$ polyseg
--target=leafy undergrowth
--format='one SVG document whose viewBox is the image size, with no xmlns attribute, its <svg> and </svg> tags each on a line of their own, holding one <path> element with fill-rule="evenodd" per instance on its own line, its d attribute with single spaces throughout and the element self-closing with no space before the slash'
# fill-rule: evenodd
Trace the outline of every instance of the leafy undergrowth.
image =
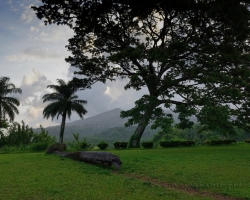
<svg viewBox="0 0 250 200">
<path fill-rule="evenodd" d="M 89 199 L 150 199 L 226 199 L 235 198 L 250 199 L 250 175 L 249 171 L 250 163 L 250 145 L 232 145 L 228 146 L 208 147 L 194 147 L 159 149 L 149 149 L 111 150 L 109 151 L 119 156 L 123 163 L 120 172 L 113 169 L 96 166 L 57 157 L 56 155 L 46 155 L 43 153 L 20 153 L 0 154 L 0 199 Z"/>
</svg>

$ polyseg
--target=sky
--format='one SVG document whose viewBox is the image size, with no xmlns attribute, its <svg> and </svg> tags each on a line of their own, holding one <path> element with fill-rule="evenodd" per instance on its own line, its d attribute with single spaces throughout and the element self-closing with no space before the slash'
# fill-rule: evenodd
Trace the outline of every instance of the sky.
<svg viewBox="0 0 250 200">
<path fill-rule="evenodd" d="M 43 109 L 47 104 L 42 102 L 42 96 L 52 91 L 47 89 L 47 85 L 57 84 L 56 80 L 61 79 L 68 81 L 72 79 L 75 68 L 64 61 L 70 54 L 66 47 L 69 38 L 73 37 L 74 33 L 69 27 L 65 26 L 49 25 L 45 26 L 42 20 L 38 19 L 33 11 L 30 7 L 33 5 L 41 5 L 41 1 L 37 0 L 0 0 L 0 77 L 6 76 L 10 78 L 10 82 L 15 84 L 15 86 L 22 89 L 22 94 L 16 94 L 12 95 L 19 99 L 20 105 L 18 108 L 20 114 L 15 116 L 15 121 L 20 123 L 22 120 L 31 127 L 35 128 L 41 126 L 46 127 L 61 124 L 61 118 L 52 120 L 43 118 Z M 132 108 L 135 101 L 148 92 L 145 88 L 140 91 L 131 90 L 124 90 L 124 86 L 129 81 L 125 79 L 119 79 L 112 82 L 108 81 L 106 84 L 100 83 L 93 85 L 91 89 L 83 90 L 77 92 L 78 97 L 89 102 L 84 106 L 88 112 L 84 118 L 90 117 L 115 108 L 119 108 L 125 110 Z M 72 117 L 65 122 L 72 122 L 81 118 L 73 112 Z"/>
</svg>

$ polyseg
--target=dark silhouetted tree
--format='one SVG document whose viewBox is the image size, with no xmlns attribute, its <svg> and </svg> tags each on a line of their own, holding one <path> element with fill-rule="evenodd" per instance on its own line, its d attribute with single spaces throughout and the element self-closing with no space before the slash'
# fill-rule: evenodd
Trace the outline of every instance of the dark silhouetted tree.
<svg viewBox="0 0 250 200">
<path fill-rule="evenodd" d="M 121 117 L 130 117 L 126 125 L 139 124 L 130 140 L 130 147 L 139 147 L 142 134 L 150 121 L 154 121 L 154 128 L 158 126 L 168 127 L 167 123 L 172 124 L 171 115 L 166 115 L 162 109 L 162 105 L 167 109 L 172 109 L 179 114 L 179 128 L 191 127 L 193 123 L 188 120 L 191 115 L 196 115 L 200 123 L 221 131 L 232 131 L 232 124 L 244 126 L 249 124 L 249 114 L 250 69 L 249 43 L 250 29 L 250 14 L 248 1 L 224 0 L 209 0 L 205 1 L 195 0 L 157 0 L 153 1 L 131 0 L 103 0 L 93 1 L 88 0 L 66 1 L 43 0 L 41 6 L 33 7 L 39 19 L 44 19 L 45 24 L 67 25 L 74 30 L 75 36 L 70 39 L 67 48 L 73 54 L 65 60 L 78 69 L 74 73 L 85 76 L 81 79 L 75 79 L 75 83 L 82 88 L 89 87 L 97 81 L 114 80 L 118 77 L 129 79 L 125 89 L 132 88 L 136 90 L 146 87 L 149 91 L 142 98 L 135 102 L 135 107 L 121 113 Z"/>
<path fill-rule="evenodd" d="M 62 118 L 61 126 L 60 131 L 60 143 L 63 143 L 63 138 L 64 134 L 65 124 L 67 116 L 70 118 L 72 113 L 72 111 L 74 111 L 82 118 L 87 112 L 83 105 L 87 103 L 87 101 L 83 100 L 79 100 L 77 95 L 75 95 L 78 89 L 69 81 L 68 83 L 61 79 L 57 79 L 58 85 L 48 85 L 47 88 L 50 88 L 54 90 L 54 92 L 49 94 L 45 94 L 42 98 L 44 103 L 45 102 L 51 102 L 44 108 L 43 113 L 44 117 L 48 119 L 50 116 L 53 120 L 56 115 L 58 120 L 59 116 L 63 117 Z"/>
<path fill-rule="evenodd" d="M 16 88 L 14 84 L 9 82 L 10 80 L 10 78 L 6 77 L 0 77 L 0 128 L 5 126 L 4 125 L 6 120 L 6 116 L 9 118 L 10 122 L 13 122 L 15 117 L 15 114 L 19 114 L 19 112 L 17 108 L 20 104 L 19 100 L 15 97 L 8 96 L 11 94 L 16 93 L 22 93 L 22 91 L 20 88 Z"/>
</svg>

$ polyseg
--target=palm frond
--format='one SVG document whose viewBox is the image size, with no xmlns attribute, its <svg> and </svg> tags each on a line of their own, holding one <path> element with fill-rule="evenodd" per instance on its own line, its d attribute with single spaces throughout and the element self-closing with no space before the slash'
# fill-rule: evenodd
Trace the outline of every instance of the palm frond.
<svg viewBox="0 0 250 200">
<path fill-rule="evenodd" d="M 1 100 L 3 102 L 14 104 L 14 105 L 19 106 L 20 104 L 19 100 L 17 98 L 13 97 L 2 97 Z"/>
<path fill-rule="evenodd" d="M 16 106 L 19 106 L 20 104 L 19 100 L 17 98 L 8 96 L 12 93 L 22 93 L 22 91 L 20 88 L 16 88 L 14 84 L 9 82 L 10 80 L 10 78 L 6 77 L 0 77 L 0 117 L 3 118 L 4 118 L 6 114 L 9 117 L 10 121 L 13 121 L 15 116 L 15 114 L 19 114 L 19 112 Z"/>
<path fill-rule="evenodd" d="M 74 84 L 73 85 L 70 81 L 67 83 L 61 79 L 57 79 L 57 81 L 58 85 L 48 85 L 47 88 L 50 88 L 54 90 L 54 92 L 49 94 L 45 94 L 42 98 L 44 102 L 48 102 L 46 101 L 52 102 L 46 106 L 43 111 L 44 118 L 52 118 L 52 121 L 56 116 L 58 120 L 58 117 L 62 114 L 64 117 L 65 113 L 70 120 L 72 113 L 72 111 L 74 111 L 82 118 L 84 117 L 82 116 L 88 112 L 85 109 L 82 104 L 86 104 L 87 102 L 88 101 L 78 99 L 79 97 L 75 94 L 77 91 L 77 89 Z"/>
<path fill-rule="evenodd" d="M 3 112 L 5 116 L 6 114 L 9 118 L 11 122 L 14 121 L 15 113 L 18 114 L 19 114 L 19 112 L 17 108 L 14 104 L 7 102 L 1 102 L 1 104 L 2 114 Z"/>
</svg>

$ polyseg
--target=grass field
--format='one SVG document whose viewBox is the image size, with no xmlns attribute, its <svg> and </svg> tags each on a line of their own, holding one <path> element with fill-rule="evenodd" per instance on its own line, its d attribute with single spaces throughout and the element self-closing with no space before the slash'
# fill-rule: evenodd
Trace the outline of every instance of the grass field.
<svg viewBox="0 0 250 200">
<path fill-rule="evenodd" d="M 117 171 L 112 168 L 105 168 L 58 157 L 55 155 L 46 155 L 43 153 L 14 153 L 0 154 L 0 200 L 18 199 L 82 199 L 86 200 L 111 199 L 199 199 L 250 199 L 250 145 L 244 144 L 237 144 L 226 146 L 205 146 L 193 147 L 160 149 L 149 149 L 110 150 L 108 151 L 119 156 L 123 163 L 120 171 Z"/>
</svg>

